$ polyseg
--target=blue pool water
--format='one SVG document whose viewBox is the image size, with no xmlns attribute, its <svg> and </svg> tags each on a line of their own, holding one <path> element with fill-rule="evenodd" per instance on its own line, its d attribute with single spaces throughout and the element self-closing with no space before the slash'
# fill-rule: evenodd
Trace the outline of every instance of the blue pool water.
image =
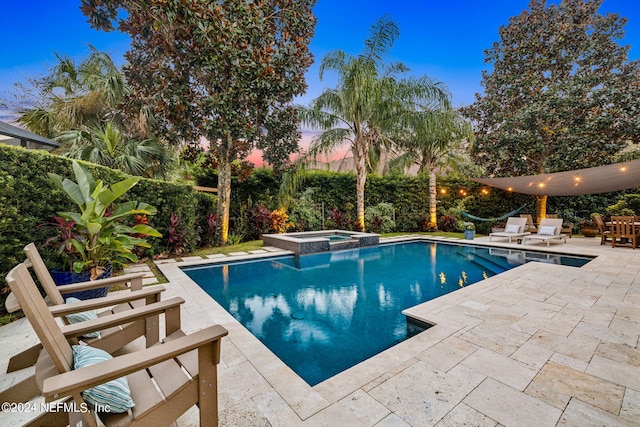
<svg viewBox="0 0 640 427">
<path fill-rule="evenodd" d="M 440 243 L 414 242 L 300 256 L 287 256 L 225 264 L 188 267 L 183 269 L 188 275 L 310 385 L 314 385 L 410 337 L 415 332 L 401 312 L 405 309 L 489 277 L 531 260 L 580 266 L 588 262 L 589 258 L 566 257 L 550 254 Z"/>
</svg>

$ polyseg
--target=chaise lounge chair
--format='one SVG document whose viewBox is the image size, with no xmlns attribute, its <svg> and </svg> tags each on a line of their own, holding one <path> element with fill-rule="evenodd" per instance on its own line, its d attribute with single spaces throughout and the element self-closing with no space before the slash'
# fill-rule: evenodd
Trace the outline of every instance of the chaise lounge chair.
<svg viewBox="0 0 640 427">
<path fill-rule="evenodd" d="M 524 237 L 524 244 L 526 245 L 527 241 L 534 240 L 542 241 L 547 243 L 547 247 L 549 247 L 551 241 L 562 240 L 566 243 L 566 235 L 561 233 L 563 220 L 561 218 L 555 219 L 543 218 L 540 223 L 537 234 L 532 234 Z"/>
<path fill-rule="evenodd" d="M 495 237 L 509 238 L 509 243 L 511 243 L 513 238 L 515 238 L 519 241 L 525 236 L 531 233 L 524 231 L 527 222 L 527 218 L 517 217 L 509 217 L 505 226 L 505 230 L 501 232 L 489 233 L 490 241 Z"/>
<path fill-rule="evenodd" d="M 167 337 L 163 343 L 135 352 L 97 362 L 91 366 L 81 367 L 80 353 L 89 352 L 91 358 L 97 358 L 100 351 L 88 346 L 71 347 L 63 331 L 74 330 L 76 335 L 82 333 L 81 324 L 60 327 L 46 305 L 25 265 L 22 263 L 12 269 L 5 279 L 46 350 L 41 352 L 36 368 L 37 381 L 46 402 L 62 400 L 70 407 L 74 405 L 80 411 L 68 413 L 68 419 L 63 425 L 81 426 L 114 425 L 168 425 L 197 403 L 200 411 L 200 425 L 217 425 L 218 418 L 217 397 L 217 363 L 219 363 L 221 338 L 228 332 L 219 324 L 186 336 L 180 329 L 180 307 L 165 314 Z M 94 388 L 101 385 L 108 388 L 101 393 L 110 401 L 114 399 L 124 402 L 129 409 L 113 411 L 116 402 L 103 405 L 112 412 L 95 412 L 100 406 L 88 405 L 84 400 Z M 120 317 L 119 322 L 130 322 L 144 317 L 149 307 L 140 307 L 110 317 L 112 327 L 115 323 L 114 318 Z M 61 414 L 55 412 L 56 406 L 52 406 L 52 412 L 47 413 L 39 422 L 43 425 L 59 425 Z M 182 298 L 177 297 L 159 304 L 174 303 Z M 101 318 L 83 323 L 98 323 Z"/>
<path fill-rule="evenodd" d="M 532 232 L 536 232 L 537 228 L 534 222 L 531 214 L 520 214 L 521 219 L 522 218 L 526 218 L 526 225 L 524 230 L 527 231 Z"/>
</svg>

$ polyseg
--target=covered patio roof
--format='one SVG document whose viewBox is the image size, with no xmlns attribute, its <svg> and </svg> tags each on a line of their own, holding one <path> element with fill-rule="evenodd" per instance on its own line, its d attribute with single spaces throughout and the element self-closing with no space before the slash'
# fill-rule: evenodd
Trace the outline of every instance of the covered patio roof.
<svg viewBox="0 0 640 427">
<path fill-rule="evenodd" d="M 640 187 L 640 159 L 631 161 L 589 168 L 553 173 L 514 177 L 492 178 L 482 178 L 472 179 L 473 181 L 512 192 L 533 195 L 562 196 L 572 196 L 604 193 Z"/>
<path fill-rule="evenodd" d="M 27 148 L 41 148 L 49 150 L 60 147 L 60 143 L 25 130 L 21 128 L 0 121 L 0 142 L 11 145 L 20 145 Z"/>
</svg>

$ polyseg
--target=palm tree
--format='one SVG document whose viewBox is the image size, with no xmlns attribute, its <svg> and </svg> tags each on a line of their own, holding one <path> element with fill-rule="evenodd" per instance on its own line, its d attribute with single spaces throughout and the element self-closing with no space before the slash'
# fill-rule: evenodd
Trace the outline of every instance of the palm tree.
<svg viewBox="0 0 640 427">
<path fill-rule="evenodd" d="M 360 227 L 364 230 L 364 197 L 367 169 L 371 170 L 370 153 L 371 148 L 389 145 L 388 130 L 392 128 L 395 120 L 412 108 L 417 101 L 427 99 L 436 104 L 446 103 L 448 99 L 442 87 L 425 77 L 414 79 L 399 79 L 408 69 L 402 64 L 383 64 L 382 57 L 392 45 L 399 34 L 397 26 L 385 17 L 380 19 L 373 25 L 370 37 L 365 42 L 365 48 L 359 56 L 354 57 L 340 50 L 328 53 L 321 61 L 320 70 L 321 81 L 325 71 L 330 70 L 337 72 L 339 80 L 337 88 L 324 91 L 319 97 L 313 100 L 309 108 L 300 108 L 300 116 L 303 123 L 324 131 L 311 142 L 310 154 L 330 153 L 343 144 L 349 144 L 354 157 L 354 167 L 356 175 L 356 194 L 357 220 Z"/>
<path fill-rule="evenodd" d="M 119 119 L 116 108 L 123 100 L 128 90 L 123 74 L 113 62 L 109 55 L 90 46 L 91 54 L 77 66 L 71 58 L 56 54 L 58 62 L 49 75 L 35 82 L 40 105 L 21 111 L 18 121 L 31 131 L 53 138 L 60 132 L 77 128 L 83 125 L 99 123 Z"/>
<path fill-rule="evenodd" d="M 135 101 L 127 99 L 129 90 L 124 76 L 109 55 L 90 46 L 91 54 L 77 66 L 71 58 L 57 55 L 58 62 L 49 75 L 35 83 L 39 98 L 39 105 L 22 111 L 18 119 L 26 128 L 36 133 L 59 140 L 64 146 L 57 151 L 63 155 L 118 169 L 133 175 L 164 179 L 168 178 L 175 167 L 175 160 L 172 152 L 159 140 L 149 133 L 153 118 L 148 107 L 143 105 L 135 105 Z M 134 113 L 128 115 L 125 111 L 126 107 Z M 126 102 L 133 103 L 125 107 Z"/>
<path fill-rule="evenodd" d="M 473 141 L 473 126 L 462 117 L 458 111 L 447 107 L 438 109 L 424 109 L 406 114 L 399 123 L 396 141 L 404 153 L 393 161 L 394 166 L 404 168 L 412 164 L 419 165 L 419 173 L 429 173 L 429 223 L 431 228 L 437 229 L 436 204 L 437 200 L 436 183 L 436 172 L 444 168 L 451 167 L 458 169 L 464 168 L 465 172 L 478 168 L 471 162 L 467 152 L 467 144 Z"/>
<path fill-rule="evenodd" d="M 63 156 L 87 161 L 120 170 L 131 175 L 160 179 L 168 179 L 175 168 L 175 162 L 173 154 L 164 144 L 153 138 L 140 141 L 129 138 L 116 126 L 112 122 L 108 122 L 104 127 L 96 126 L 83 126 L 79 129 L 74 129 L 60 133 L 56 139 L 66 146 Z"/>
</svg>

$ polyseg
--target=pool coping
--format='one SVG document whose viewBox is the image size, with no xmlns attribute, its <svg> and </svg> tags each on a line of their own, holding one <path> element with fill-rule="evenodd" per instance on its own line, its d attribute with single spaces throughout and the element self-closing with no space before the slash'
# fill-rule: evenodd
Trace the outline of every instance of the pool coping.
<svg viewBox="0 0 640 427">
<path fill-rule="evenodd" d="M 190 260 L 179 262 L 156 262 L 159 269 L 172 283 L 181 286 L 178 295 L 189 295 L 209 317 L 229 330 L 229 336 L 225 338 L 232 347 L 228 354 L 225 348 L 230 348 L 223 343 L 222 358 L 228 364 L 233 364 L 233 359 L 241 360 L 245 358 L 303 421 L 361 388 L 366 390 L 374 387 L 396 370 L 404 368 L 422 353 L 446 339 L 478 325 L 479 320 L 472 317 L 459 316 L 453 319 L 449 316 L 443 316 L 444 308 L 454 306 L 471 295 L 480 295 L 494 290 L 508 276 L 520 277 L 522 270 L 537 269 L 536 262 L 526 264 L 445 295 L 404 310 L 404 314 L 435 326 L 394 346 L 312 387 L 303 380 L 184 273 L 180 268 L 190 266 L 242 260 L 250 260 L 281 255 L 293 255 L 293 251 L 268 251 L 270 252 L 211 259 Z M 598 257 L 598 251 L 577 252 L 575 248 L 555 246 L 549 248 L 481 241 L 477 239 L 473 241 L 425 236 L 403 236 L 392 238 L 381 239 L 381 244 L 415 241 L 442 242 L 516 249 L 539 252 Z M 542 264 L 551 268 L 565 268 L 576 269 L 576 267 Z"/>
</svg>

